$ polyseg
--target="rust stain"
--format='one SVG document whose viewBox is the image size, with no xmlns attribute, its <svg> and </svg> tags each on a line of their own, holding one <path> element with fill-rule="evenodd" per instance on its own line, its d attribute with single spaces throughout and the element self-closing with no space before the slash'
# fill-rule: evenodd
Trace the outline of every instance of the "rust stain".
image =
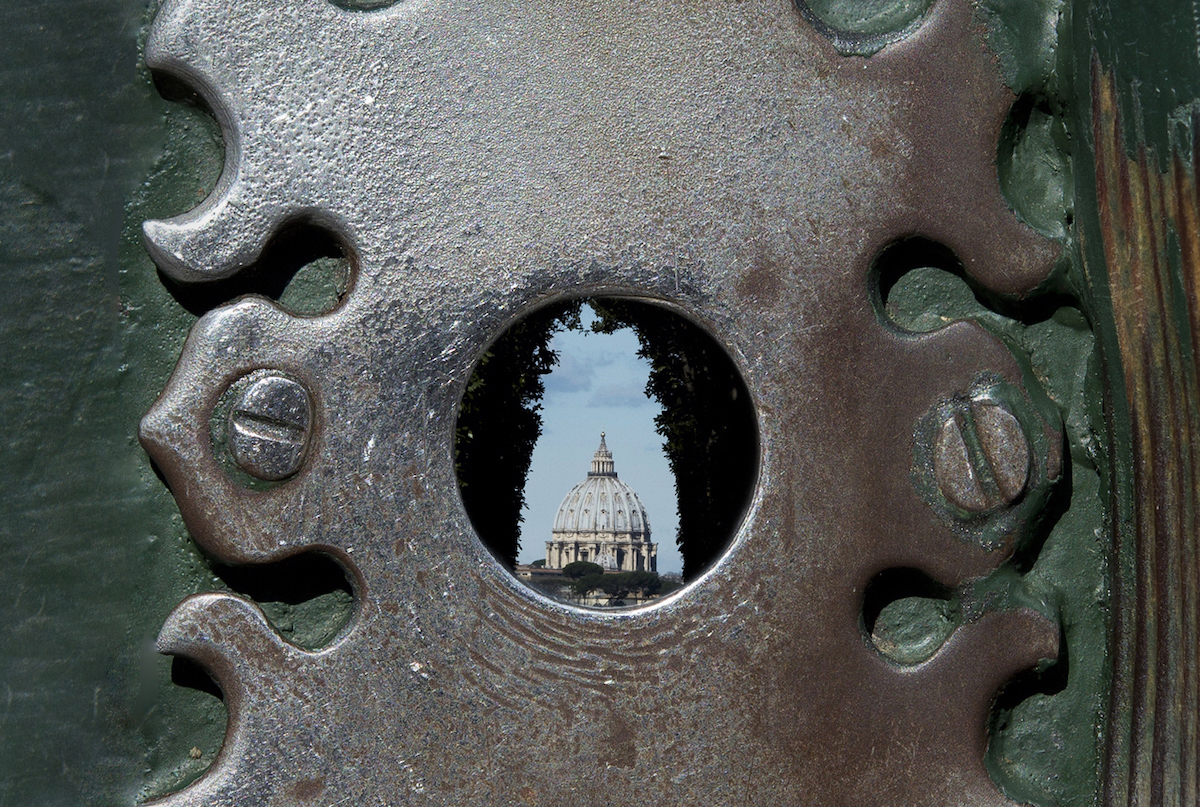
<svg viewBox="0 0 1200 807">
<path fill-rule="evenodd" d="M 630 768 L 636 766 L 637 756 L 637 735 L 633 725 L 614 713 L 610 717 L 608 737 L 601 747 L 602 761 L 611 767 Z"/>
<path fill-rule="evenodd" d="M 1092 110 L 1098 211 L 1132 436 L 1134 506 L 1131 526 L 1116 525 L 1114 554 L 1119 567 L 1114 577 L 1114 674 L 1104 781 L 1107 805 L 1197 804 L 1197 721 L 1200 716 L 1200 649 L 1197 618 L 1200 563 L 1197 558 L 1197 512 L 1200 508 L 1200 386 L 1196 360 L 1200 347 L 1200 207 L 1197 145 L 1188 153 L 1173 150 L 1165 172 L 1159 169 L 1155 154 L 1140 143 L 1132 157 L 1126 149 L 1115 78 L 1092 57 Z M 1193 119 L 1193 133 L 1200 127 L 1200 120 Z"/>
<path fill-rule="evenodd" d="M 306 779 L 298 781 L 291 787 L 291 793 L 297 800 L 304 801 L 311 801 L 321 794 L 325 789 L 325 782 L 324 778 L 317 778 L 313 779 Z"/>
<path fill-rule="evenodd" d="M 773 304 L 779 300 L 783 287 L 783 283 L 780 277 L 778 267 L 765 256 L 760 256 L 760 262 L 738 280 L 737 285 L 737 294 L 744 299 L 760 303 Z"/>
</svg>

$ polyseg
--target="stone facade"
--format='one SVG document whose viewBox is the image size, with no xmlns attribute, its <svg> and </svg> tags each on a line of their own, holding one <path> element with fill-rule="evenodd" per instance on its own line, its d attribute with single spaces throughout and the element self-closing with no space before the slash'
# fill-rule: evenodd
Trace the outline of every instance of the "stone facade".
<svg viewBox="0 0 1200 807">
<path fill-rule="evenodd" d="M 650 527 L 643 504 L 632 488 L 618 479 L 613 460 L 602 432 L 599 449 L 595 452 L 587 477 L 571 489 L 562 502 L 553 524 L 552 539 L 546 543 L 546 568 L 560 569 L 573 561 L 596 562 L 607 570 L 632 571 L 657 571 L 657 545 L 650 541 Z"/>
</svg>

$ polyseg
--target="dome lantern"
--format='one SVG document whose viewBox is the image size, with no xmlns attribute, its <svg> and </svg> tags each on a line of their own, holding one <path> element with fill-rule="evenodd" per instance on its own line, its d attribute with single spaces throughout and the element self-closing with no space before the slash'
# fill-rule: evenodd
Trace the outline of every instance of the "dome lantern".
<svg viewBox="0 0 1200 807">
<path fill-rule="evenodd" d="M 611 451 L 607 450 L 605 433 L 601 432 L 601 438 L 599 447 L 593 457 L 591 468 L 588 476 L 610 476 L 616 478 L 616 474 Z"/>
</svg>

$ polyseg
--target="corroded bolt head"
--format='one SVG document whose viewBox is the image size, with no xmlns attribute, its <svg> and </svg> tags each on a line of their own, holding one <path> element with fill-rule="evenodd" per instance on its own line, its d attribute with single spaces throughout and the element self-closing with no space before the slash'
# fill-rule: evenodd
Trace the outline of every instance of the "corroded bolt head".
<svg viewBox="0 0 1200 807">
<path fill-rule="evenodd" d="M 298 472 L 306 453 L 311 423 L 311 408 L 309 396 L 304 387 L 289 378 L 272 374 L 255 379 L 242 391 L 229 413 L 228 446 L 237 465 L 247 473 L 259 479 L 273 481 L 284 479 Z"/>
<path fill-rule="evenodd" d="M 1015 502 L 1025 490 L 1029 480 L 1031 455 L 1029 440 L 1017 419 L 1008 409 L 992 401 L 976 400 L 967 407 L 952 409 L 936 433 L 933 459 L 935 476 L 939 489 L 948 501 L 967 512 L 979 514 Z"/>
</svg>

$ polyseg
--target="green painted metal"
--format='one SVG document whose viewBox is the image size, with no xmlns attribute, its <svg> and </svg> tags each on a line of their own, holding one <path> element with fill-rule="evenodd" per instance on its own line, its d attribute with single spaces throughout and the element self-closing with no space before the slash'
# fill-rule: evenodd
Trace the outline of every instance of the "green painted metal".
<svg viewBox="0 0 1200 807">
<path fill-rule="evenodd" d="M 1115 72 L 1122 103 L 1122 116 L 1131 130 L 1127 145 L 1131 151 L 1140 143 L 1151 147 L 1163 171 L 1172 147 L 1190 145 L 1192 135 L 1187 118 L 1200 101 L 1200 12 L 1193 3 L 1170 0 L 1153 0 L 1141 3 L 1130 0 L 1096 0 L 1086 5 L 1085 27 L 1077 32 L 1074 50 L 1077 61 L 1076 77 L 1086 87 L 1090 55 L 1094 50 L 1100 63 Z"/>
<path fill-rule="evenodd" d="M 196 107 L 162 100 L 140 63 L 139 38 L 152 12 L 139 0 L 62 0 L 8 4 L 0 13 L 5 34 L 0 68 L 0 279 L 6 304 L 0 317 L 0 416 L 6 427 L 0 474 L 6 617 L 1 647 L 0 805 L 128 804 L 181 786 L 204 770 L 221 744 L 225 710 L 210 692 L 172 682 L 172 663 L 153 652 L 152 639 L 166 615 L 188 593 L 228 586 L 190 542 L 172 500 L 135 440 L 136 422 L 162 387 L 197 311 L 246 289 L 227 285 L 215 294 L 163 285 L 141 246 L 139 223 L 192 208 L 215 183 L 224 155 L 214 123 Z M 911 272 L 888 295 L 889 315 L 914 330 L 927 330 L 957 316 L 979 317 L 1022 352 L 1064 416 L 1070 445 L 1072 502 L 1044 532 L 1040 552 L 1025 558 L 1023 587 L 1058 611 L 1064 626 L 1068 660 L 1015 688 L 1000 701 L 988 766 L 1010 796 L 1040 805 L 1086 805 L 1095 802 L 1107 668 L 1109 459 L 1129 435 L 1118 403 L 1110 412 L 1116 445 L 1106 435 L 1097 341 L 1111 340 L 1108 292 L 1080 270 L 1071 240 L 1051 300 L 1036 317 L 1007 317 L 1004 300 L 981 303 L 960 278 L 937 267 Z M 1011 204 L 1032 226 L 1064 240 L 1072 230 L 1077 186 L 1083 211 L 1096 202 L 1071 169 L 1088 81 L 1076 68 L 1093 44 L 1126 78 L 1171 91 L 1128 93 L 1129 120 L 1141 120 L 1151 142 L 1166 142 L 1180 108 L 1200 96 L 1194 29 L 1187 29 L 1187 4 L 1167 2 L 1156 20 L 1135 3 L 1095 3 L 1073 14 L 1062 4 L 988 1 L 981 15 L 1019 102 L 997 157 L 1000 180 Z M 263 602 L 274 623 L 304 644 L 318 644 L 345 613 L 347 599 L 329 587 L 305 600 Z M 876 628 L 903 652 L 922 653 L 959 611 L 914 597 L 881 616 Z M 901 27 L 925 6 L 905 1 L 864 5 L 830 1 L 812 7 L 828 23 L 875 33 Z M 338 262 L 326 260 L 298 274 L 279 293 L 284 304 L 300 312 L 321 310 L 341 289 Z M 177 680 L 203 686 L 193 671 L 176 667 Z M 1178 17 L 1180 26 L 1162 26 L 1166 14 Z"/>
<path fill-rule="evenodd" d="M 128 805 L 176 788 L 203 772 L 220 746 L 226 712 L 201 673 L 177 666 L 173 683 L 171 660 L 154 652 L 153 640 L 168 612 L 189 593 L 228 587 L 192 545 L 171 497 L 136 441 L 137 422 L 164 384 L 195 317 L 181 302 L 192 303 L 190 289 L 166 290 L 141 245 L 140 221 L 185 211 L 206 195 L 222 169 L 223 149 L 214 121 L 196 107 L 164 101 L 140 61 L 141 36 L 154 10 L 140 0 L 69 0 L 7 4 L 1 10 L 0 107 L 0 284 L 5 302 L 0 323 L 0 417 L 5 435 L 0 471 L 0 552 L 4 557 L 5 629 L 0 635 L 0 805 Z M 318 643 L 346 613 L 349 596 L 335 589 L 298 603 L 263 602 L 275 622 L 301 644 Z M 300 311 L 312 310 L 337 291 L 339 268 L 328 260 L 296 276 L 283 291 L 283 302 Z"/>
<path fill-rule="evenodd" d="M 882 35 L 905 30 L 920 20 L 932 5 L 931 0 L 868 0 L 852 3 L 841 0 L 814 0 L 807 5 L 816 17 L 834 29 L 865 35 Z"/>
</svg>

